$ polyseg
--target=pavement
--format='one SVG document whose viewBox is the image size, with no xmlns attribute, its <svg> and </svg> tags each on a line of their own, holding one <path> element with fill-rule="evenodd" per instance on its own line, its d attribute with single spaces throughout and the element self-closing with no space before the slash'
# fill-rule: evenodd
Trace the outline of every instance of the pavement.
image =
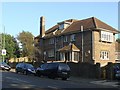
<svg viewBox="0 0 120 90">
<path fill-rule="evenodd" d="M 119 81 L 117 80 L 108 80 L 96 79 L 84 78 L 71 76 L 69 79 L 70 80 L 75 82 L 79 82 L 78 83 L 82 81 L 83 82 L 87 82 L 98 85 L 103 85 L 117 87 L 118 88 L 119 87 L 120 89 L 120 79 Z M 15 72 L 15 69 L 12 69 L 9 71 L 14 72 Z"/>
<path fill-rule="evenodd" d="M 120 79 L 119 81 L 117 80 L 109 80 L 95 79 L 86 78 L 76 77 L 71 77 L 69 78 L 73 81 L 80 82 L 78 81 L 88 82 L 93 84 L 100 85 L 111 86 L 119 88 L 118 87 L 120 88 Z"/>
</svg>

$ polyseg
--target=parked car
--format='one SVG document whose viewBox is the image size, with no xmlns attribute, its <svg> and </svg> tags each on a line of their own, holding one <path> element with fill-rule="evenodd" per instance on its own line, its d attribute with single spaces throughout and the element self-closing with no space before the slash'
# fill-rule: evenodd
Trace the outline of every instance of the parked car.
<svg viewBox="0 0 120 90">
<path fill-rule="evenodd" d="M 16 73 L 20 73 L 18 72 L 25 74 L 25 75 L 29 74 L 33 74 L 36 75 L 36 72 L 34 66 L 32 64 L 24 63 L 18 63 L 16 66 Z"/>
<path fill-rule="evenodd" d="M 0 62 L 0 69 L 10 71 L 11 67 L 6 63 L 4 62 Z"/>
<path fill-rule="evenodd" d="M 48 78 L 53 78 L 53 79 L 57 77 L 58 78 L 62 78 L 62 80 L 65 80 L 70 77 L 70 68 L 67 64 L 63 63 L 57 63 L 59 62 L 55 63 L 57 62 L 53 62 L 51 63 L 46 63 L 39 66 L 36 71 L 36 75 L 41 76 L 41 75 L 46 76 L 50 77 Z"/>
<path fill-rule="evenodd" d="M 120 63 L 116 63 L 114 66 L 114 75 L 115 79 L 120 79 Z"/>
</svg>

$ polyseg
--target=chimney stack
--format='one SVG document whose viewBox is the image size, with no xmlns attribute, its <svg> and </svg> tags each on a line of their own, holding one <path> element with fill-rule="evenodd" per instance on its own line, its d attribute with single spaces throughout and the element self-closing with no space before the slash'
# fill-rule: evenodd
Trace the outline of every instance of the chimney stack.
<svg viewBox="0 0 120 90">
<path fill-rule="evenodd" d="M 45 17 L 43 16 L 41 17 L 40 18 L 40 38 L 44 36 L 45 34 Z"/>
</svg>

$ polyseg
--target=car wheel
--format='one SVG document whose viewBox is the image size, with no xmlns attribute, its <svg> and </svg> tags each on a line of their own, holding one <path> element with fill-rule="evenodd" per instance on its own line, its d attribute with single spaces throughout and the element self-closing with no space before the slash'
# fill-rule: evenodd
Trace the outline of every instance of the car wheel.
<svg viewBox="0 0 120 90">
<path fill-rule="evenodd" d="M 3 72 L 5 69 L 2 68 Z"/>
<path fill-rule="evenodd" d="M 35 76 L 37 76 L 36 72 L 34 75 Z"/>
<path fill-rule="evenodd" d="M 41 74 L 39 73 L 36 74 L 38 75 L 36 76 L 41 77 Z"/>
<path fill-rule="evenodd" d="M 10 69 L 6 70 L 9 71 L 10 71 Z"/>
<path fill-rule="evenodd" d="M 24 71 L 24 74 L 27 75 L 27 71 Z"/>
<path fill-rule="evenodd" d="M 62 80 L 67 80 L 67 78 L 62 78 Z"/>
<path fill-rule="evenodd" d="M 18 71 L 16 70 L 17 75 L 18 73 Z"/>
<path fill-rule="evenodd" d="M 55 76 L 53 75 L 49 75 L 48 78 L 55 79 Z"/>
</svg>

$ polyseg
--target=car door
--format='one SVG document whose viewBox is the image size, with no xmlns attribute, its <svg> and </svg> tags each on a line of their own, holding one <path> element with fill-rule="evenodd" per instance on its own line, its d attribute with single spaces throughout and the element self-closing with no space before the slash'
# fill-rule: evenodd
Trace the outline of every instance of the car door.
<svg viewBox="0 0 120 90">
<path fill-rule="evenodd" d="M 21 72 L 21 67 L 20 69 L 21 63 L 20 63 L 16 66 L 16 70 L 19 72 Z"/>
<path fill-rule="evenodd" d="M 24 70 L 25 64 L 23 63 L 22 62 L 20 66 L 20 70 L 23 74 Z"/>
<path fill-rule="evenodd" d="M 43 63 L 40 67 L 40 72 L 41 74 L 46 76 L 47 75 L 46 70 L 47 72 L 47 66 L 48 64 L 46 62 L 44 65 Z"/>
</svg>

